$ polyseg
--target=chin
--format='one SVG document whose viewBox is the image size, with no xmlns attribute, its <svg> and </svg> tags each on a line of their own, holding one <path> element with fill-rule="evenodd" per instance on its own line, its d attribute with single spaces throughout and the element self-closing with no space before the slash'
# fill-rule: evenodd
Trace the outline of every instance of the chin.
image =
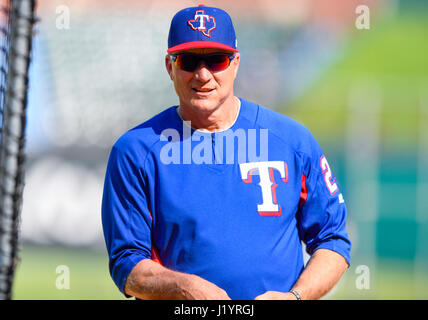
<svg viewBox="0 0 428 320">
<path fill-rule="evenodd" d="M 190 102 L 190 104 L 194 110 L 196 110 L 202 112 L 211 112 L 217 108 L 218 104 L 216 100 L 214 101 L 210 99 L 192 99 Z"/>
</svg>

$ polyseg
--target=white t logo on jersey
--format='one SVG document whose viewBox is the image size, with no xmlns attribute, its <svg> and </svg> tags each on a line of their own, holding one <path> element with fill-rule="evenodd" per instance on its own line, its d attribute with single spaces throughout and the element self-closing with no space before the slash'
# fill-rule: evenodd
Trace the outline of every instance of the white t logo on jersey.
<svg viewBox="0 0 428 320">
<path fill-rule="evenodd" d="M 257 209 L 260 215 L 265 216 L 281 216 L 281 206 L 277 204 L 275 188 L 279 185 L 275 183 L 273 171 L 275 170 L 279 171 L 282 181 L 288 183 L 288 169 L 287 164 L 283 161 L 265 161 L 263 162 L 259 162 L 243 163 L 239 164 L 242 180 L 246 183 L 252 183 L 252 176 L 257 174 L 260 178 L 260 182 L 257 184 L 260 186 L 262 193 L 262 204 L 257 205 Z"/>
</svg>

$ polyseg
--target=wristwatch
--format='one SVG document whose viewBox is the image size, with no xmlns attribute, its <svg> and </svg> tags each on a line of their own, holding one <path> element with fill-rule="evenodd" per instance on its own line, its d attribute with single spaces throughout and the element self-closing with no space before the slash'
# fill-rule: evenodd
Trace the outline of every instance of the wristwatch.
<svg viewBox="0 0 428 320">
<path fill-rule="evenodd" d="M 290 290 L 289 292 L 295 295 L 297 299 L 297 300 L 301 300 L 301 298 L 298 292 L 294 290 Z"/>
</svg>

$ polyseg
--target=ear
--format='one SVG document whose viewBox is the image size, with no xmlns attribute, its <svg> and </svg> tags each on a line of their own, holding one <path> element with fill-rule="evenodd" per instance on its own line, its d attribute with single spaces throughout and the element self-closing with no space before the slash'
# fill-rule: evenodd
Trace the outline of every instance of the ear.
<svg viewBox="0 0 428 320">
<path fill-rule="evenodd" d="M 240 61 L 240 53 L 236 53 L 235 57 L 232 62 L 232 63 L 234 67 L 234 77 L 236 78 L 239 67 Z"/>
<path fill-rule="evenodd" d="M 172 69 L 173 69 L 172 63 L 173 63 L 170 57 L 168 56 L 170 55 L 166 55 L 165 58 L 165 66 L 171 80 L 173 80 L 173 73 Z"/>
</svg>

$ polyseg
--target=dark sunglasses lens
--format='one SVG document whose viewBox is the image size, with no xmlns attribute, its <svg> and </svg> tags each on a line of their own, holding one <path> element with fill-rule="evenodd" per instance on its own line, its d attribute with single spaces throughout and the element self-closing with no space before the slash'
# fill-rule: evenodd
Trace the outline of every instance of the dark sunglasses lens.
<svg viewBox="0 0 428 320">
<path fill-rule="evenodd" d="M 200 60 L 194 55 L 180 54 L 181 55 L 177 55 L 176 64 L 176 66 L 180 69 L 190 72 L 194 71 L 198 66 Z"/>
<path fill-rule="evenodd" d="M 176 66 L 181 69 L 185 71 L 192 72 L 196 70 L 201 62 L 204 61 L 208 69 L 213 72 L 225 70 L 230 65 L 229 55 L 225 54 L 204 55 L 190 54 L 178 54 L 176 60 Z"/>
<path fill-rule="evenodd" d="M 217 55 L 212 55 L 207 57 L 205 61 L 208 68 L 210 70 L 214 72 L 218 71 L 222 71 L 228 68 L 228 67 L 230 63 L 229 56 L 225 54 L 221 54 Z"/>
</svg>

